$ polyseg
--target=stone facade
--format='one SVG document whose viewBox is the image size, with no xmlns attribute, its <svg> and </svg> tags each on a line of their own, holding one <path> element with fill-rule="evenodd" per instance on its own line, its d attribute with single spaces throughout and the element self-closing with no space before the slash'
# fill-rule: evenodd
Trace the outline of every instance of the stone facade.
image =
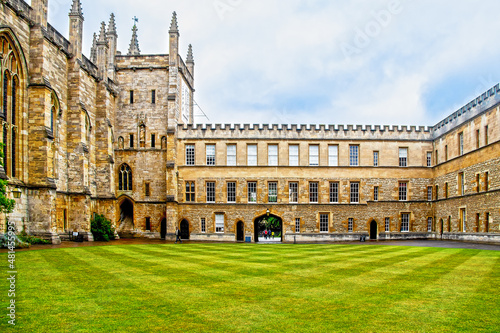
<svg viewBox="0 0 500 333">
<path fill-rule="evenodd" d="M 90 221 L 93 214 L 104 214 L 112 221 L 122 236 L 172 239 L 176 227 L 180 227 L 184 237 L 204 241 L 258 241 L 256 223 L 263 217 L 272 216 L 282 220 L 282 240 L 317 242 L 357 240 L 362 236 L 378 239 L 438 238 L 500 242 L 500 91 L 497 85 L 433 127 L 289 125 L 193 125 L 194 63 L 192 47 L 188 48 L 185 62 L 179 54 L 179 30 L 175 12 L 170 23 L 168 54 L 142 55 L 139 46 L 140 29 L 134 24 L 130 46 L 126 56 L 117 50 L 117 37 L 114 14 L 95 34 L 89 60 L 81 53 L 84 17 L 80 1 L 74 0 L 69 13 L 69 38 L 65 38 L 47 23 L 48 0 L 32 0 L 31 7 L 22 0 L 0 1 L 1 116 L 3 120 L 4 168 L 0 168 L 0 176 L 9 182 L 9 195 L 16 200 L 16 209 L 9 217 L 21 229 L 57 243 L 67 238 L 69 232 L 79 231 L 91 242 Z"/>
</svg>

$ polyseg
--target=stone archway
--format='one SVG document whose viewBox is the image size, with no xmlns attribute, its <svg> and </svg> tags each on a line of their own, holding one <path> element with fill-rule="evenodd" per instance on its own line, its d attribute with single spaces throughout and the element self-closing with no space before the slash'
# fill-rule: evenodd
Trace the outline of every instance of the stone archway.
<svg viewBox="0 0 500 333">
<path fill-rule="evenodd" d="M 244 223 L 241 221 L 240 220 L 237 224 L 237 233 L 236 231 L 237 239 L 235 239 L 239 242 L 243 242 L 244 240 L 245 232 Z"/>
<path fill-rule="evenodd" d="M 190 227 L 189 222 L 185 219 L 181 221 L 180 226 L 181 239 L 185 240 L 189 240 L 190 238 Z"/>
<path fill-rule="evenodd" d="M 120 219 L 117 232 L 121 238 L 132 238 L 134 234 L 134 206 L 132 202 L 128 199 L 124 199 L 120 206 Z"/>
<path fill-rule="evenodd" d="M 378 238 L 378 226 L 376 221 L 374 220 L 372 220 L 370 224 L 370 240 L 377 240 Z"/>
<path fill-rule="evenodd" d="M 283 241 L 283 220 L 279 216 L 271 214 L 266 214 L 259 217 L 254 220 L 254 242 L 276 242 L 278 243 Z M 264 233 L 265 229 L 266 230 L 271 233 L 274 232 L 274 236 L 272 239 L 271 237 L 265 238 Z M 272 223 L 268 223 L 272 221 Z"/>
</svg>

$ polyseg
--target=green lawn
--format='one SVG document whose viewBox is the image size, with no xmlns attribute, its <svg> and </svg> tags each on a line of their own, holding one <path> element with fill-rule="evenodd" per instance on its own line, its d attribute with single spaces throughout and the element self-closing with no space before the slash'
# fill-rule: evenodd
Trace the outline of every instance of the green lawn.
<svg viewBox="0 0 500 333">
<path fill-rule="evenodd" d="M 498 332 L 500 325 L 500 251 L 356 245 L 168 244 L 93 247 L 17 252 L 17 323 L 15 332 L 160 332 L 164 331 L 227 332 L 263 332 L 272 331 L 295 332 L 463 332 Z M 1 310 L 7 308 L 6 253 L 2 254 Z M 5 309 L 1 315 L 0 332 L 10 331 Z"/>
</svg>

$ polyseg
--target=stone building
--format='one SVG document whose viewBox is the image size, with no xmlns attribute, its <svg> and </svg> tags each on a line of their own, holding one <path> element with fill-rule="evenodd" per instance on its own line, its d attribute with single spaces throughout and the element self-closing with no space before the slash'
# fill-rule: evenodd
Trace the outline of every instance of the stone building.
<svg viewBox="0 0 500 333">
<path fill-rule="evenodd" d="M 8 216 L 19 228 L 59 243 L 77 230 L 91 242 L 90 223 L 93 214 L 103 214 L 112 220 L 121 236 L 171 239 L 177 226 L 185 238 L 210 241 L 258 241 L 264 220 L 277 222 L 273 230 L 284 242 L 357 240 L 362 236 L 378 239 L 438 238 L 500 242 L 500 85 L 494 87 L 433 127 L 288 125 L 200 125 L 193 122 L 194 60 L 191 45 L 184 61 L 179 54 L 179 31 L 175 12 L 169 30 L 168 55 L 141 55 L 135 24 L 127 55 L 118 51 L 114 14 L 95 35 L 89 59 L 82 54 L 84 18 L 80 0 L 74 0 L 69 12 L 69 35 L 66 39 L 47 22 L 48 0 L 32 0 L 31 7 L 22 0 L 0 1 L 1 118 L 4 161 L 0 176 L 8 181 L 8 195 L 16 201 L 15 211 Z"/>
</svg>

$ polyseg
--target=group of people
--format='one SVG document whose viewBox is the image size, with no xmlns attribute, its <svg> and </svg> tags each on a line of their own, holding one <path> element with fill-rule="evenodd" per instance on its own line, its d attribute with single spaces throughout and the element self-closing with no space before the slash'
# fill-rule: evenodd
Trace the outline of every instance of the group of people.
<svg viewBox="0 0 500 333">
<path fill-rule="evenodd" d="M 264 230 L 262 233 L 265 239 L 271 239 L 271 236 L 273 239 L 275 235 L 274 231 L 268 230 Z"/>
</svg>

